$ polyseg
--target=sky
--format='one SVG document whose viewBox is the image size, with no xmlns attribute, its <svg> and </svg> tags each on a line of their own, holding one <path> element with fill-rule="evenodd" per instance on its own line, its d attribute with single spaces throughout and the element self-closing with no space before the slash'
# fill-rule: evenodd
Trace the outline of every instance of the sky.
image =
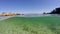
<svg viewBox="0 0 60 34">
<path fill-rule="evenodd" d="M 58 7 L 60 7 L 60 0 L 0 0 L 0 13 L 5 12 L 11 12 L 24 13 L 38 13 L 49 12 Z"/>
</svg>

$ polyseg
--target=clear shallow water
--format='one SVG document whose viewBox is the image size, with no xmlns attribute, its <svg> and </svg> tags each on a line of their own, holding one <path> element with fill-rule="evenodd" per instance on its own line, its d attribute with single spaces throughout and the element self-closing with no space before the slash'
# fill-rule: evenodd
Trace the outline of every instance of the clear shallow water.
<svg viewBox="0 0 60 34">
<path fill-rule="evenodd" d="M 0 21 L 6 19 L 10 18 L 11 17 L 13 16 L 7 16 L 3 17 L 5 16 L 0 16 Z"/>
</svg>

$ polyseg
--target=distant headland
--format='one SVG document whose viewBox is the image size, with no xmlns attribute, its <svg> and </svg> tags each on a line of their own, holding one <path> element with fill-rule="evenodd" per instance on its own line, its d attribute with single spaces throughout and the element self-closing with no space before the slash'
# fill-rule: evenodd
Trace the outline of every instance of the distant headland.
<svg viewBox="0 0 60 34">
<path fill-rule="evenodd" d="M 60 16 L 60 7 L 54 9 L 49 13 L 45 13 L 45 12 L 42 14 L 59 14 Z"/>
<path fill-rule="evenodd" d="M 7 12 L 2 12 L 0 15 L 1 16 L 10 16 L 21 15 L 25 15 L 23 14 L 13 12 L 5 13 Z"/>
</svg>

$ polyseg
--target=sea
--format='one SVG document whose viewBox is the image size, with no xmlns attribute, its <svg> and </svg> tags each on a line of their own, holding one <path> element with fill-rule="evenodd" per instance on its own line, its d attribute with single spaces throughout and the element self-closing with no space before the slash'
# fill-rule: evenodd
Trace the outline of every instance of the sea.
<svg viewBox="0 0 60 34">
<path fill-rule="evenodd" d="M 13 17 L 38 17 L 49 16 L 56 16 L 60 17 L 60 15 L 54 14 L 23 14 L 25 15 L 21 15 L 9 16 L 0 16 L 0 21 L 6 19 Z"/>
</svg>

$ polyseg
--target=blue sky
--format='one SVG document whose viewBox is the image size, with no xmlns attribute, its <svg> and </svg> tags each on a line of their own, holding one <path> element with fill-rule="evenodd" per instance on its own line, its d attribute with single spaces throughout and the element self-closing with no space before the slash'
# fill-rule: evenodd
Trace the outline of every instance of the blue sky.
<svg viewBox="0 0 60 34">
<path fill-rule="evenodd" d="M 37 13 L 48 12 L 52 11 L 54 8 L 59 7 L 60 7 L 60 0 L 0 0 L 0 13 L 3 12 L 12 12 L 25 13 Z"/>
</svg>

